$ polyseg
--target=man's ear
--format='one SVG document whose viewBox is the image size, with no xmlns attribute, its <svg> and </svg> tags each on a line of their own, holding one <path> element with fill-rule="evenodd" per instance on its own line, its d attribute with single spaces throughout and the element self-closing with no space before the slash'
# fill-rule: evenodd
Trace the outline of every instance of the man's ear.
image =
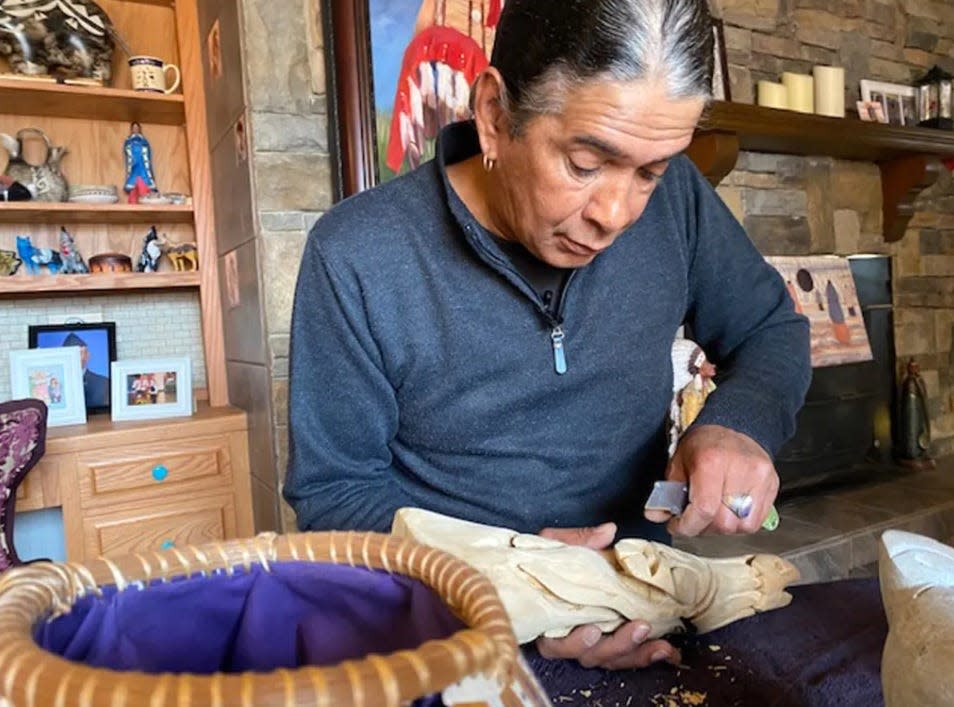
<svg viewBox="0 0 954 707">
<path fill-rule="evenodd" d="M 473 111 L 482 153 L 492 159 L 498 159 L 501 141 L 509 138 L 510 115 L 504 110 L 502 98 L 505 94 L 506 90 L 503 78 L 496 68 L 488 67 L 478 76 L 473 89 Z"/>
</svg>

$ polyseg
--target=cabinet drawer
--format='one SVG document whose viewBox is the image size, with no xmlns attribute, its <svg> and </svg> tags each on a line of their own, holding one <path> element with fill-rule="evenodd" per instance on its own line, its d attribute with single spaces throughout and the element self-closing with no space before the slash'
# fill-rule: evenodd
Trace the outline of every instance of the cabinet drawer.
<svg viewBox="0 0 954 707">
<path fill-rule="evenodd" d="M 232 538 L 235 534 L 235 513 L 233 496 L 227 495 L 170 503 L 158 507 L 141 509 L 129 509 L 119 512 L 85 518 L 83 522 L 84 534 L 84 555 L 87 560 L 101 555 L 116 556 L 131 553 L 152 551 L 200 544 Z"/>
<path fill-rule="evenodd" d="M 229 453 L 229 438 L 225 435 L 181 440 L 171 440 L 167 443 L 105 449 L 80 456 L 77 465 L 81 505 L 85 508 L 116 504 L 125 500 L 139 501 L 151 498 L 164 498 L 171 494 L 220 488 L 224 490 L 231 484 L 231 467 Z"/>
</svg>

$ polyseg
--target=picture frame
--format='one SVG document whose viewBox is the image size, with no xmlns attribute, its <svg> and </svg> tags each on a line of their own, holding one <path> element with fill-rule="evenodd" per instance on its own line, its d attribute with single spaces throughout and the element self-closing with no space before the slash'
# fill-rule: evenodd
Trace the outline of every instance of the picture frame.
<svg viewBox="0 0 954 707">
<path fill-rule="evenodd" d="M 322 18 L 328 82 L 330 145 L 335 201 L 384 182 L 433 155 L 433 138 L 442 124 L 469 117 L 469 85 L 490 60 L 496 17 L 490 0 L 445 0 L 439 13 L 434 4 L 415 0 L 322 0 Z M 430 89 L 417 80 L 418 60 L 446 65 L 437 57 L 426 52 L 445 52 L 463 57 L 463 69 L 448 68 L 454 78 L 435 82 Z M 401 109 L 401 91 L 414 81 L 416 90 L 426 98 L 421 101 L 423 115 Z M 443 32 L 439 41 L 428 42 L 428 33 Z M 441 92 L 448 85 L 455 90 Z M 468 12 L 456 10 L 457 4 Z M 454 36 L 448 40 L 448 28 Z"/>
<path fill-rule="evenodd" d="M 98 322 L 94 323 L 70 323 L 47 325 L 29 325 L 28 330 L 28 345 L 30 349 L 46 349 L 67 346 L 75 346 L 79 348 L 84 392 L 87 414 L 109 412 L 111 395 L 110 380 L 110 365 L 116 358 L 116 335 L 114 322 Z"/>
<path fill-rule="evenodd" d="M 328 85 L 329 146 L 335 202 L 370 188 L 395 175 L 394 169 L 389 173 L 381 168 L 390 158 L 392 167 L 397 149 L 394 145 L 394 99 L 401 81 L 401 66 L 410 58 L 415 29 L 425 26 L 418 34 L 428 31 L 427 20 L 422 22 L 419 12 L 427 4 L 417 0 L 321 0 L 321 32 L 324 38 L 324 60 Z M 475 53 L 478 47 L 488 60 L 494 39 L 487 26 L 495 19 L 490 15 L 492 2 L 461 3 L 477 13 L 487 13 L 484 22 L 467 20 L 459 28 L 473 40 L 461 42 Z M 712 19 L 714 61 L 713 94 L 717 100 L 731 101 L 723 21 Z M 446 27 L 452 24 L 452 12 L 447 8 L 445 15 Z M 475 72 L 482 65 L 474 60 L 465 62 Z M 423 157 L 430 148 L 425 145 L 418 148 Z M 425 119 L 427 137 L 433 126 Z"/>
<path fill-rule="evenodd" d="M 111 363 L 112 404 L 111 417 L 113 421 L 157 419 L 170 417 L 189 416 L 193 413 L 192 378 L 191 361 L 189 357 L 166 357 L 119 360 Z"/>
<path fill-rule="evenodd" d="M 724 34 L 724 22 L 720 19 L 712 18 L 713 48 L 713 60 L 712 95 L 714 100 L 731 102 L 730 76 L 729 78 L 726 44 Z"/>
<path fill-rule="evenodd" d="M 918 125 L 917 88 L 907 85 L 862 79 L 860 83 L 862 102 L 867 103 L 873 102 L 880 103 L 889 124 L 900 126 L 914 126 Z"/>
<path fill-rule="evenodd" d="M 82 377 L 82 369 L 79 347 L 66 346 L 57 348 L 12 350 L 10 356 L 11 392 L 13 399 L 34 398 L 44 401 L 48 408 L 48 427 L 85 424 L 87 419 Z"/>
</svg>

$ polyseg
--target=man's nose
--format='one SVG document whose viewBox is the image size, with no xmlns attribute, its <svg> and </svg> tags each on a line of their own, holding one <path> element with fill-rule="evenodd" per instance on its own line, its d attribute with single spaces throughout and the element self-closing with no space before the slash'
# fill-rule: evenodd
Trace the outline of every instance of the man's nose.
<svg viewBox="0 0 954 707">
<path fill-rule="evenodd" d="M 638 189 L 630 180 L 617 180 L 598 189 L 592 196 L 583 214 L 584 218 L 591 221 L 598 226 L 604 235 L 616 235 L 638 219 L 644 210 L 650 194 Z"/>
</svg>

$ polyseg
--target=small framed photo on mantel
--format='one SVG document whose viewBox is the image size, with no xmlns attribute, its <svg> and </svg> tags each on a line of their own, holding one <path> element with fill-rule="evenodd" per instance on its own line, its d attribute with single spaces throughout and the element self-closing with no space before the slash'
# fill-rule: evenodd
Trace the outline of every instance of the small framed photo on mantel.
<svg viewBox="0 0 954 707">
<path fill-rule="evenodd" d="M 83 385 L 80 352 L 78 347 L 60 347 L 53 349 L 39 349 L 15 350 L 10 352 L 11 391 L 13 399 L 35 398 L 43 401 L 48 407 L 48 427 L 85 424 L 87 419 Z"/>
<path fill-rule="evenodd" d="M 112 363 L 111 372 L 112 394 L 112 410 L 111 419 L 115 421 L 156 419 L 191 415 L 193 411 L 191 361 L 188 357 L 168 357 L 162 358 L 121 360 Z"/>
</svg>

